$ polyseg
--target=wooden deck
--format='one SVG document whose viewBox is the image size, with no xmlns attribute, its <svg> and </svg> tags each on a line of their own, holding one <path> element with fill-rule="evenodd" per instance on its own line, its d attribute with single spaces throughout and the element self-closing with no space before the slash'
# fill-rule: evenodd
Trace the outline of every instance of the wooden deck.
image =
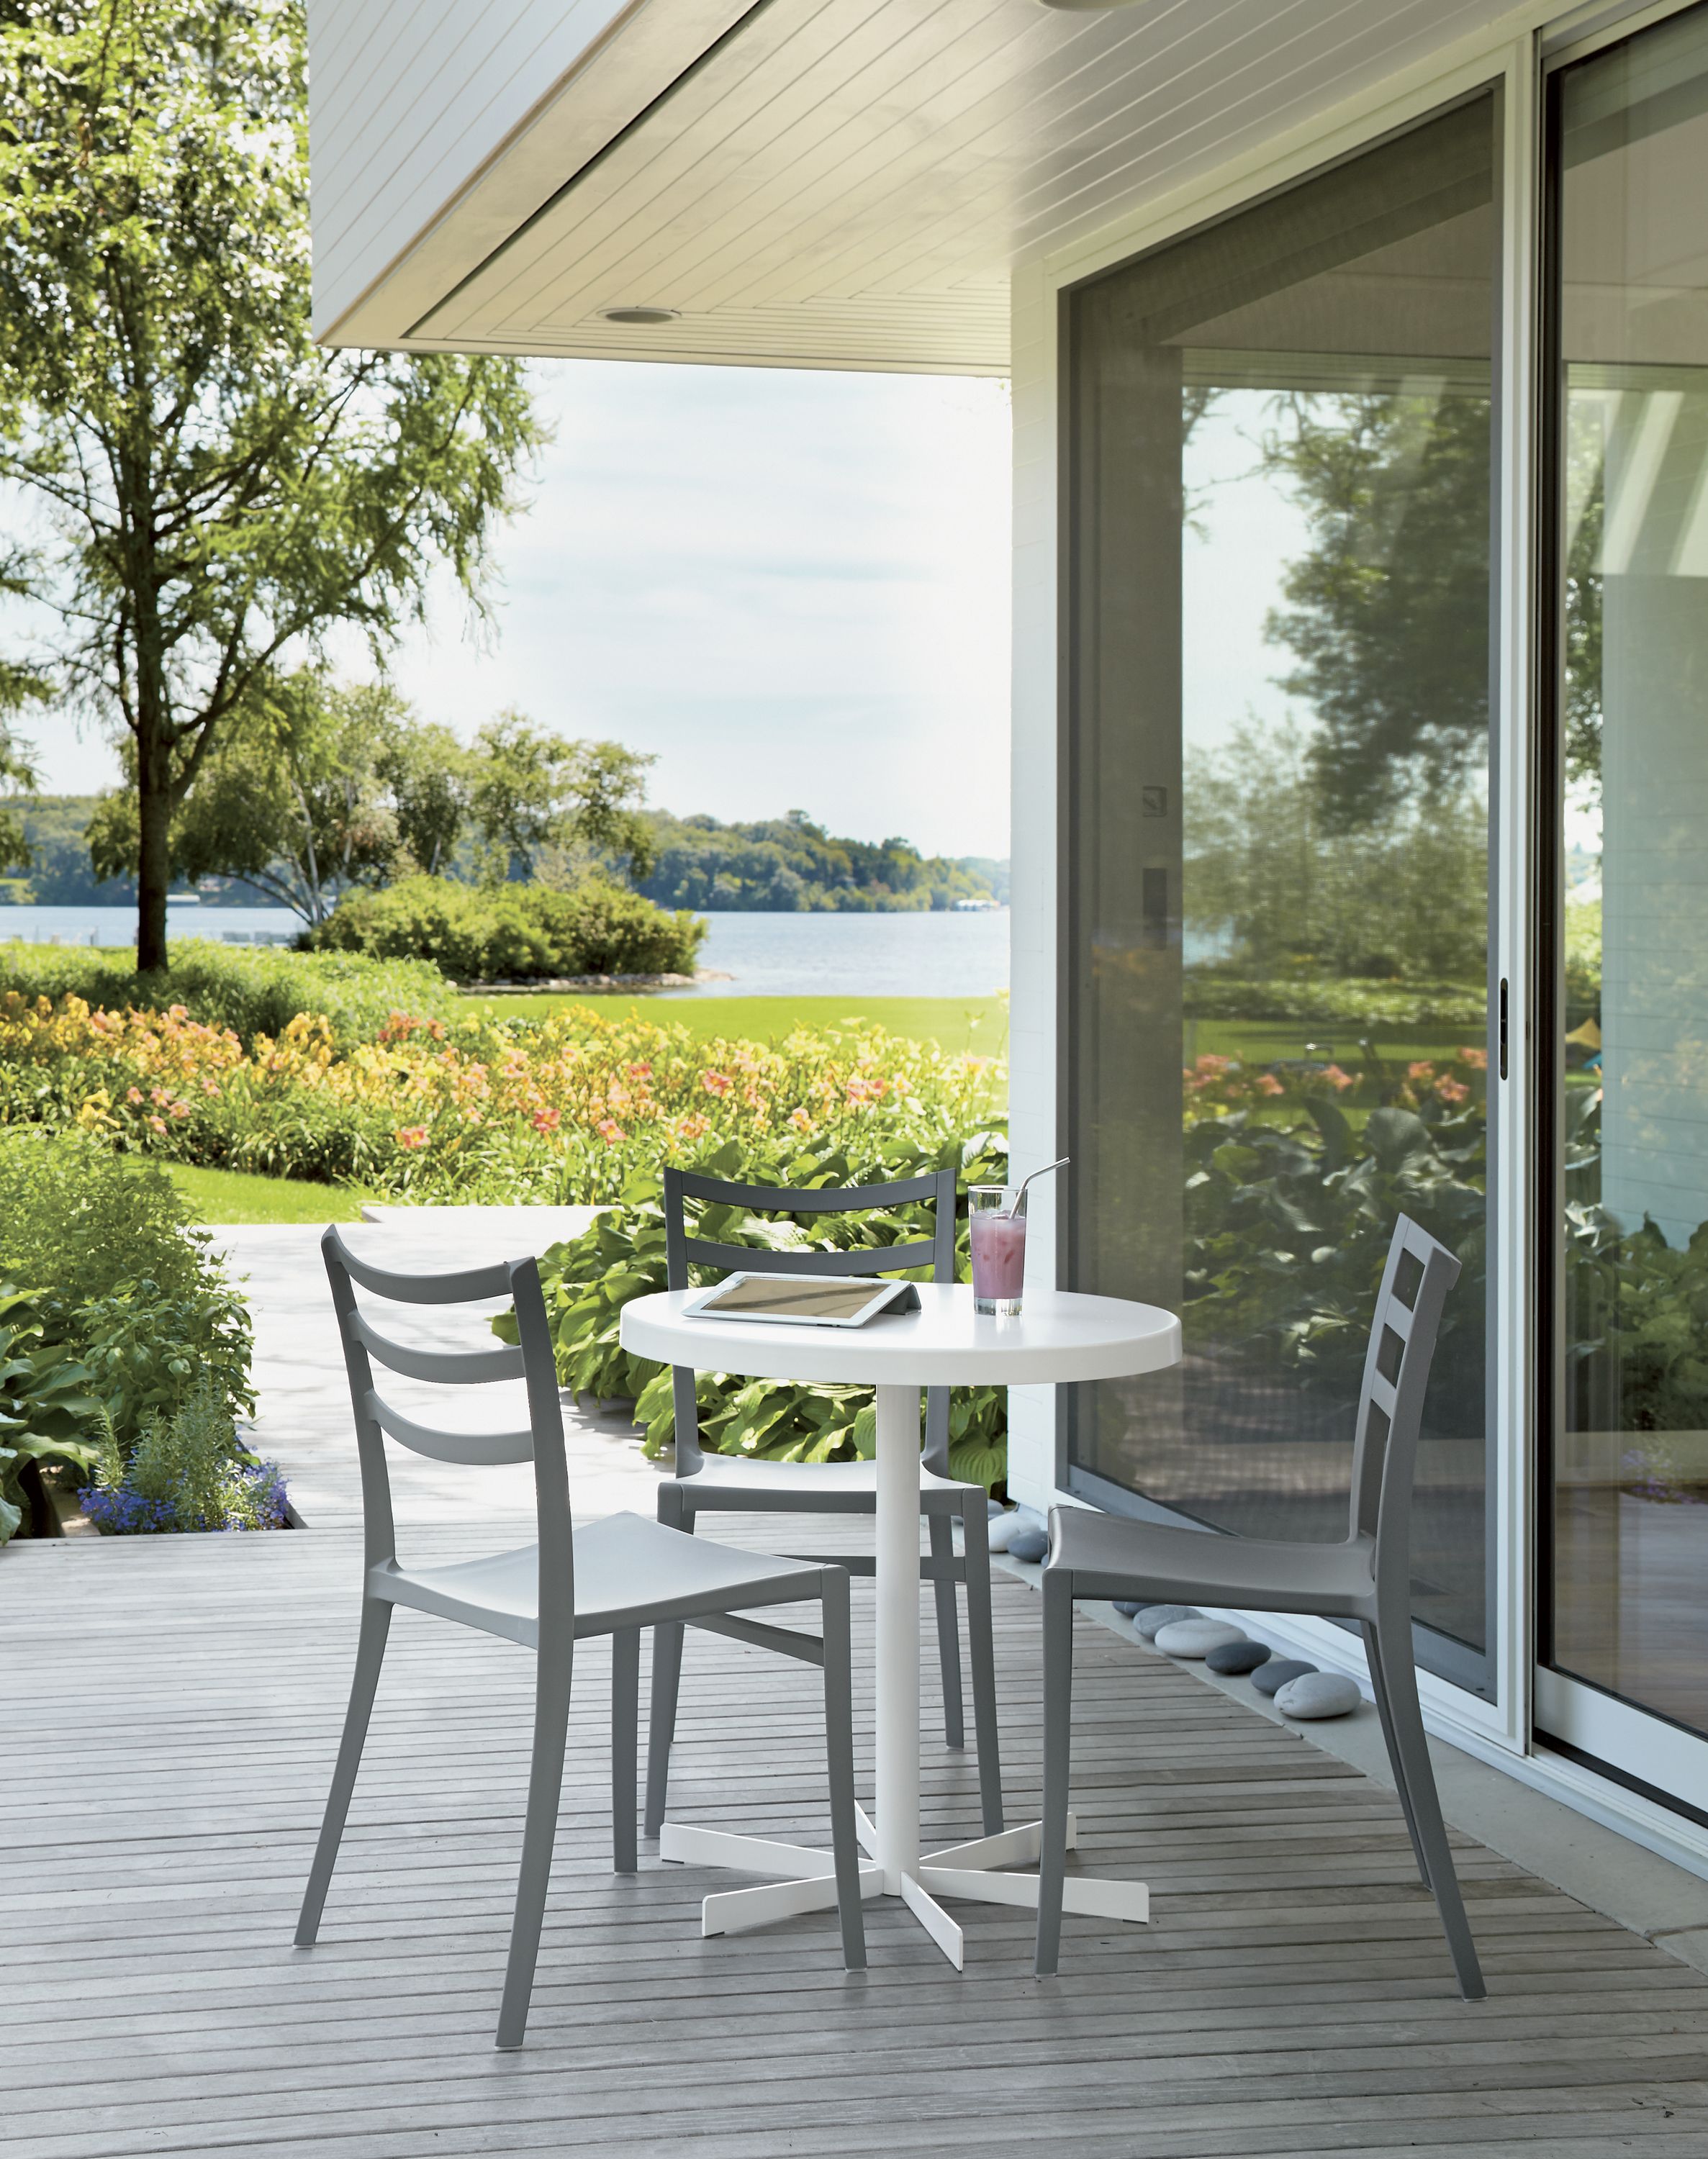
<svg viewBox="0 0 1708 2159">
<path fill-rule="evenodd" d="M 1392 1796 L 1331 1757 L 1088 1620 L 1080 1623 L 1075 1792 L 1086 1867 L 1149 1879 L 1156 1916 L 1147 1929 L 1069 1918 L 1060 1979 L 1034 1981 L 1025 1914 L 964 1905 L 969 1968 L 957 1977 L 897 1905 L 869 1908 L 870 1970 L 843 1974 L 829 1914 L 736 1939 L 701 1939 L 696 1900 L 717 1877 L 646 1860 L 637 1879 L 608 1872 L 604 1645 L 589 1649 L 529 2045 L 511 2057 L 491 2047 L 520 1821 L 531 1660 L 521 1651 L 402 1612 L 321 1946 L 295 1952 L 290 1930 L 329 1771 L 353 1646 L 359 1547 L 344 1526 L 272 1536 L 34 1544 L 0 1552 L 0 1624 L 8 1697 L 0 1780 L 10 1846 L 0 1918 L 4 1992 L 0 2148 L 24 2159 L 256 2150 L 270 2159 L 396 2159 L 572 2151 L 579 2159 L 683 2151 L 699 2159 L 976 2151 L 1102 2159 L 1390 2153 L 1708 2154 L 1708 1980 L 1464 1839 L 1458 1854 L 1492 1997 L 1462 2006 Z M 691 1641 L 675 1815 L 805 1841 L 823 1830 L 815 1674 L 704 1636 Z M 1038 1774 L 1037 1602 L 1029 1589 L 1001 1580 L 996 1601 L 1010 1815 L 1035 1812 Z M 934 1651 L 927 1639 L 927 1817 L 945 1842 L 977 1829 L 972 1768 L 932 1742 Z M 448 1556 L 499 1541 L 504 1527 L 431 1523 L 408 1540 Z M 856 1585 L 857 1654 L 869 1656 L 870 1585 Z M 871 1711 L 857 1670 L 857 1716 L 868 1751 Z"/>
</svg>

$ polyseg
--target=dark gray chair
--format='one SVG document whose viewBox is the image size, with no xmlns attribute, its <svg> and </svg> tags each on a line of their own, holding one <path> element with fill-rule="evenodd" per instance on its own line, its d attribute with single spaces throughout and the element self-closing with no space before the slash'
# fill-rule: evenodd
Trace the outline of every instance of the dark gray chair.
<svg viewBox="0 0 1708 2159">
<path fill-rule="evenodd" d="M 640 1629 L 666 1625 L 679 1642 L 684 1623 L 823 1666 L 835 1871 L 845 1964 L 860 1969 L 865 1960 L 852 1761 L 848 1575 L 832 1563 L 794 1561 L 694 1540 L 628 1512 L 572 1529 L 555 1356 L 533 1258 L 450 1273 L 411 1275 L 380 1270 L 353 1254 L 334 1227 L 321 1240 L 350 1383 L 363 1489 L 365 1571 L 355 1669 L 340 1747 L 295 1938 L 300 1947 L 314 1943 L 355 1784 L 395 1605 L 402 1604 L 506 1639 L 536 1652 L 534 1731 L 521 1863 L 496 2044 L 506 2049 L 523 2043 L 559 1811 L 575 1642 L 603 1633 L 613 1637 L 612 1803 L 614 1870 L 634 1872 Z M 538 1543 L 460 1564 L 405 1568 L 397 1561 L 384 1435 L 432 1459 L 475 1466 L 534 1463 Z M 524 1379 L 527 1385 L 528 1429 L 474 1434 L 438 1431 L 402 1414 L 375 1393 L 370 1359 L 413 1380 L 453 1385 Z M 358 1307 L 352 1284 L 394 1302 L 439 1307 L 502 1296 L 514 1299 L 520 1346 L 448 1350 L 409 1347 L 383 1336 Z M 823 1640 L 732 1616 L 764 1606 L 818 1601 Z"/>
<path fill-rule="evenodd" d="M 1044 1768 L 1036 1967 L 1041 1975 L 1057 1970 L 1064 1876 L 1069 1793 L 1073 1607 L 1075 1599 L 1141 1599 L 1324 1616 L 1356 1622 L 1363 1631 L 1377 1709 L 1419 1871 L 1436 1901 L 1463 1998 L 1482 1999 L 1486 1991 L 1444 1829 L 1421 1718 L 1411 1644 L 1410 1528 L 1414 1470 L 1422 1408 L 1443 1302 L 1461 1270 L 1458 1260 L 1404 1216 L 1395 1228 L 1376 1304 L 1356 1424 L 1348 1537 L 1333 1545 L 1263 1540 L 1141 1522 L 1070 1506 L 1052 1511 L 1050 1552 L 1043 1577 L 1045 1682 Z"/>
<path fill-rule="evenodd" d="M 673 1168 L 665 1170 L 667 1282 L 673 1291 L 689 1287 L 691 1266 L 871 1277 L 929 1266 L 935 1282 L 955 1280 L 955 1173 L 949 1170 L 880 1185 L 802 1190 L 734 1183 Z M 930 1556 L 922 1561 L 921 1576 L 934 1583 L 947 1745 L 959 1749 L 965 1741 L 955 1584 L 965 1588 L 982 1816 L 986 1835 L 1003 1830 L 991 1619 L 986 1494 L 981 1487 L 958 1483 L 949 1474 L 950 1394 L 947 1387 L 927 1390 L 920 1507 L 927 1520 Z M 678 1365 L 672 1379 L 676 1477 L 659 1489 L 660 1522 L 692 1533 L 697 1512 L 714 1510 L 814 1514 L 874 1514 L 876 1508 L 875 1463 L 789 1463 L 732 1457 L 701 1449 L 694 1369 Z M 934 1211 L 931 1239 L 850 1250 L 758 1250 L 688 1235 L 685 1203 L 688 1201 L 779 1214 L 839 1214 L 931 1202 Z M 665 1627 L 655 1637 L 647 1782 L 646 1835 L 656 1836 L 665 1818 L 681 1649 L 681 1629 Z M 872 1574 L 873 1558 L 858 1555 L 838 1560 L 851 1573 Z M 962 1519 L 964 1556 L 954 1551 L 952 1520 Z"/>
</svg>

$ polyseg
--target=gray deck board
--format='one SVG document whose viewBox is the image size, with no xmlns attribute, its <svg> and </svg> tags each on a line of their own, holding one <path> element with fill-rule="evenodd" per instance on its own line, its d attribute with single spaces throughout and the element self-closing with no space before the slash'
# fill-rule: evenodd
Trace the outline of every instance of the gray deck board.
<svg viewBox="0 0 1708 2159">
<path fill-rule="evenodd" d="M 842 1974 L 828 1914 L 709 1944 L 697 1934 L 697 1898 L 721 1877 L 646 1861 L 629 1882 L 608 1872 L 604 1648 L 586 1654 L 530 2047 L 503 2058 L 489 2045 L 520 1821 L 531 1670 L 525 1654 L 402 1613 L 321 1947 L 293 1952 L 289 1931 L 337 1732 L 352 1644 L 358 1543 L 342 1525 L 262 1540 L 203 1538 L 13 1548 L 0 1556 L 0 1632 L 12 1671 L 75 1675 L 72 1682 L 13 1690 L 0 1795 L 9 1823 L 41 1825 L 37 1863 L 12 1873 L 0 1922 L 8 1996 L 3 2148 L 23 2159 L 249 2151 L 272 2159 L 411 2159 L 575 2149 L 580 2159 L 684 2149 L 697 2159 L 831 2159 L 875 2151 L 1074 2151 L 1076 2159 L 1281 2159 L 1398 2152 L 1708 2155 L 1708 1981 L 1464 1836 L 1455 1840 L 1492 1999 L 1462 2005 L 1391 1795 L 1330 1756 L 1088 1623 L 1079 1637 L 1075 1787 L 1084 1866 L 1148 1879 L 1156 1916 L 1143 1930 L 1069 1918 L 1060 1980 L 1033 1981 L 1024 1913 L 963 1905 L 969 1969 L 958 1978 L 895 1905 L 870 1908 L 871 1970 Z M 800 1838 L 823 1835 L 815 1675 L 703 1637 L 691 1644 L 674 1813 Z M 1007 1580 L 996 1593 L 1008 1807 L 1017 1820 L 1035 1806 L 1039 1770 L 1037 1602 Z M 935 1675 L 929 1640 L 924 1670 L 926 1821 L 945 1841 L 976 1832 L 976 1775 L 934 1742 Z M 439 1555 L 502 1544 L 520 1525 L 422 1522 L 410 1534 Z M 867 1788 L 872 1707 L 863 1671 L 856 1685 L 857 1747 Z M 869 1660 L 870 1585 L 856 1584 L 857 1658 Z"/>
<path fill-rule="evenodd" d="M 0 1794 L 12 1849 L 0 1909 L 0 2149 L 8 2159 L 128 2159 L 210 2152 L 272 2159 L 848 2159 L 943 2152 L 1043 2159 L 1390 2159 L 1394 2153 L 1708 2159 L 1708 1980 L 1457 1831 L 1452 1839 L 1492 1996 L 1462 2005 L 1391 1791 L 1178 1670 L 1087 1623 L 1077 1641 L 1075 1787 L 1084 1866 L 1149 1881 L 1154 1921 L 1143 1929 L 1068 1918 L 1059 1978 L 1033 1980 L 1026 1913 L 963 1904 L 968 1970 L 958 1977 L 894 1903 L 867 1908 L 871 1970 L 844 1975 L 830 1913 L 709 1944 L 698 1934 L 698 1898 L 732 1877 L 644 1861 L 632 1880 L 609 1873 L 606 1644 L 582 1652 L 559 1846 L 528 2048 L 502 2058 L 491 2047 L 520 1825 L 532 1662 L 517 1649 L 400 1613 L 351 1824 L 317 1950 L 294 1952 L 289 1938 L 340 1721 L 354 1643 L 360 1568 L 355 1462 L 313 1231 L 232 1232 L 254 1281 L 262 1429 L 315 1527 L 282 1535 L 44 1543 L 0 1551 L 0 1650 L 7 1680 Z M 826 1834 L 815 1675 L 729 1643 L 691 1637 L 672 1810 L 676 1818 L 810 1841 Z M 525 1472 L 463 1475 L 421 1464 L 398 1487 L 403 1549 L 445 1559 L 527 1540 Z M 1038 1604 L 1005 1577 L 996 1592 L 1007 1801 L 1012 1820 L 1036 1811 L 1040 1771 Z M 576 1419 L 569 1433 L 578 1505 L 651 1512 L 655 1476 L 612 1420 Z M 976 1771 L 941 1747 L 929 1599 L 922 1685 L 927 1837 L 951 1842 L 977 1833 Z M 871 1584 L 857 1581 L 855 1721 L 862 1784 L 870 1792 Z M 810 1550 L 800 1525 L 727 1518 L 719 1535 Z M 858 1522 L 834 1527 L 826 1550 L 870 1535 Z"/>
</svg>

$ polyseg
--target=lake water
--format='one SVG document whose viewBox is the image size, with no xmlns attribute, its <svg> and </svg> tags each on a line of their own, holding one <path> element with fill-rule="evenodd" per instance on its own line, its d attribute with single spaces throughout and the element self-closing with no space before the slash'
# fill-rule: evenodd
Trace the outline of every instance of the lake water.
<svg viewBox="0 0 1708 2159">
<path fill-rule="evenodd" d="M 1009 976 L 1009 914 L 1003 910 L 980 913 L 837 914 L 712 912 L 700 964 L 733 977 L 679 996 L 765 996 L 843 995 L 950 997 L 988 996 L 1007 987 Z M 122 946 L 134 940 L 134 911 L 129 908 L 0 906 L 0 940 Z M 244 941 L 288 941 L 301 927 L 296 917 L 283 909 L 173 905 L 168 911 L 168 935 Z"/>
</svg>

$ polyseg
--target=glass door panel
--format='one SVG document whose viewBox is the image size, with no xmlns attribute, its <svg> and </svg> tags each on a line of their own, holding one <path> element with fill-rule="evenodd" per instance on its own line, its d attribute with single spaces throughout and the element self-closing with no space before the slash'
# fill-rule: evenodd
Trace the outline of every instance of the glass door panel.
<svg viewBox="0 0 1708 2159">
<path fill-rule="evenodd" d="M 1070 296 L 1069 886 L 1064 963 L 1069 1142 L 1065 1280 L 1183 1311 L 1188 1354 L 1179 1373 L 1072 1391 L 1068 1481 L 1105 1504 L 1158 1504 L 1216 1528 L 1305 1538 L 1344 1535 L 1353 1418 L 1373 1302 L 1395 1214 L 1409 1211 L 1465 1261 L 1436 1359 L 1419 1474 L 1415 1606 L 1455 1675 L 1479 1683 L 1486 1629 L 1486 1219 L 1492 346 L 1496 291 L 1496 98 L 1484 95 Z"/>
<path fill-rule="evenodd" d="M 1559 735 L 1560 955 L 1553 1042 L 1559 1224 L 1549 1582 L 1543 1617 L 1543 1659 L 1553 1670 L 1697 1732 L 1708 1734 L 1708 12 L 1698 9 L 1559 73 L 1550 86 L 1558 421 L 1557 615 L 1563 660 Z M 1557 1737 L 1588 1729 L 1558 1687 L 1543 1686 L 1539 1701 Z M 1638 1747 L 1616 1767 L 1664 1789 L 1661 1753 Z"/>
</svg>

